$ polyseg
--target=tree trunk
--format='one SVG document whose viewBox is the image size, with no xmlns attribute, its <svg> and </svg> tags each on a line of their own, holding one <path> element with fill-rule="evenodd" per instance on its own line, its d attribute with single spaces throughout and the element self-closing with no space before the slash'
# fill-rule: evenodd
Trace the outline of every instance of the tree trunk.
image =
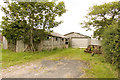
<svg viewBox="0 0 120 80">
<path fill-rule="evenodd" d="M 33 41 L 33 29 L 31 25 L 30 36 L 30 46 L 32 51 L 35 52 L 35 49 Z"/>
<path fill-rule="evenodd" d="M 31 18 L 31 10 L 29 8 L 29 13 L 30 11 L 29 16 L 30 30 L 30 45 L 31 51 L 35 52 L 35 49 L 33 41 L 33 22 L 30 18 Z"/>
</svg>

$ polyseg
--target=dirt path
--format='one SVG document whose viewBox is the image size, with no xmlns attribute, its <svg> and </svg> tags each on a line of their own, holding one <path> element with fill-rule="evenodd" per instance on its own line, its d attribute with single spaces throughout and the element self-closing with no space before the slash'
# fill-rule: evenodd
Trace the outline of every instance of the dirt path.
<svg viewBox="0 0 120 80">
<path fill-rule="evenodd" d="M 2 72 L 2 77 L 5 78 L 79 78 L 86 73 L 84 72 L 83 68 L 88 68 L 88 63 L 78 60 L 63 60 L 65 59 L 57 61 L 50 60 L 46 60 L 38 61 L 40 60 L 33 62 L 26 63 L 23 65 L 18 65 L 12 66 L 6 69 L 3 69 Z"/>
</svg>

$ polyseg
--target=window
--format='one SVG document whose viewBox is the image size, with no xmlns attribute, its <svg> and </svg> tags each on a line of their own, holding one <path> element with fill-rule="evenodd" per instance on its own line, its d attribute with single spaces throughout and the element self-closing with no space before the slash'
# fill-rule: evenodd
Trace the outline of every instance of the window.
<svg viewBox="0 0 120 80">
<path fill-rule="evenodd" d="M 51 37 L 49 36 L 47 36 L 47 40 L 51 39 Z"/>
<path fill-rule="evenodd" d="M 64 38 L 62 38 L 62 41 L 64 41 Z"/>
<path fill-rule="evenodd" d="M 59 38 L 56 38 L 56 42 L 58 39 Z"/>
<path fill-rule="evenodd" d="M 49 36 L 48 35 L 47 40 L 49 40 Z"/>
<path fill-rule="evenodd" d="M 65 42 L 65 44 L 68 44 L 68 42 Z"/>
<path fill-rule="evenodd" d="M 68 39 L 65 40 L 68 41 Z"/>
</svg>

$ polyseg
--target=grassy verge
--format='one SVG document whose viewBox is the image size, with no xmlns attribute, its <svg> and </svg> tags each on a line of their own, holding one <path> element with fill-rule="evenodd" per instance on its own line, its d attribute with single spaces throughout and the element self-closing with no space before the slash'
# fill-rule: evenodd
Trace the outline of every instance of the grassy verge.
<svg viewBox="0 0 120 80">
<path fill-rule="evenodd" d="M 2 67 L 2 43 L 0 43 L 0 70 Z"/>
<path fill-rule="evenodd" d="M 53 60 L 68 59 L 79 60 L 83 60 L 90 63 L 90 69 L 84 69 L 86 73 L 83 77 L 92 78 L 117 78 L 117 70 L 116 72 L 115 67 L 110 64 L 106 62 L 105 61 L 103 57 L 101 56 L 103 55 L 97 55 L 97 54 L 92 57 L 91 54 L 87 53 L 84 52 L 84 49 L 77 49 L 69 48 L 67 49 L 59 49 L 50 51 L 38 52 L 33 53 L 29 52 L 17 53 L 7 50 L 3 50 L 2 53 L 3 68 L 18 64 L 34 60 L 38 59 L 42 59 L 45 58 L 43 59 Z"/>
<path fill-rule="evenodd" d="M 4 50 L 3 48 L 2 53 L 2 67 L 4 68 L 9 67 L 14 65 L 23 63 L 35 60 L 44 58 L 51 55 L 57 54 L 58 51 L 59 53 L 60 49 L 51 51 L 35 52 L 16 52 L 18 53 L 8 50 Z"/>
</svg>

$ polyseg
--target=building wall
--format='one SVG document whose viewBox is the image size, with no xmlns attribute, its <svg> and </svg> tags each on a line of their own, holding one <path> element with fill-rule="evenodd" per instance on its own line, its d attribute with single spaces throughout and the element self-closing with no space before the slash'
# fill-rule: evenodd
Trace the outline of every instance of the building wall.
<svg viewBox="0 0 120 80">
<path fill-rule="evenodd" d="M 101 41 L 96 39 L 91 39 L 91 37 L 78 33 L 74 32 L 73 32 L 63 35 L 66 36 L 70 38 L 70 46 L 74 48 L 87 48 L 88 45 L 101 45 Z"/>
<path fill-rule="evenodd" d="M 70 46 L 73 48 L 87 48 L 87 46 L 91 44 L 91 39 L 90 41 L 91 38 L 85 35 L 84 35 L 74 32 L 67 34 L 64 36 L 70 37 Z"/>
<path fill-rule="evenodd" d="M 52 37 L 48 40 L 42 41 L 38 46 L 38 51 L 45 50 L 50 50 L 56 48 L 65 48 L 66 47 L 65 40 L 64 38 L 54 37 Z"/>
<path fill-rule="evenodd" d="M 101 45 L 101 41 L 96 39 L 91 39 L 91 45 Z"/>
<path fill-rule="evenodd" d="M 101 45 L 101 41 L 96 39 L 86 38 L 81 38 L 77 37 L 79 38 L 75 37 L 77 38 L 76 39 L 79 39 L 74 41 L 74 40 L 73 39 L 75 39 L 75 38 L 72 38 L 71 39 L 70 41 L 72 42 L 70 42 L 71 46 L 71 47 L 76 48 L 87 48 L 88 45 Z M 74 45 L 73 43 L 74 42 Z"/>
<path fill-rule="evenodd" d="M 38 47 L 38 51 L 47 50 L 51 50 L 55 48 L 67 48 L 69 44 L 66 45 L 65 42 L 65 38 L 63 41 L 63 38 L 55 37 L 50 36 L 49 39 L 42 41 L 41 40 L 41 44 L 40 42 L 37 47 Z M 20 41 L 17 41 L 16 46 L 16 52 L 24 52 L 26 50 L 30 50 L 25 48 L 29 47 L 25 44 L 24 44 L 22 40 L 18 40 Z M 56 38 L 57 38 L 57 39 L 56 40 Z"/>
<path fill-rule="evenodd" d="M 8 49 L 8 43 L 5 37 L 3 35 L 3 42 L 2 40 L 3 44 L 3 49 Z"/>
<path fill-rule="evenodd" d="M 84 38 L 74 37 L 76 38 L 71 38 L 72 41 L 71 46 L 74 48 L 87 48 L 88 45 L 90 45 L 90 38 Z"/>
<path fill-rule="evenodd" d="M 25 46 L 23 45 L 25 45 L 22 40 L 20 40 L 16 42 L 16 52 L 24 52 L 25 48 Z"/>
</svg>

